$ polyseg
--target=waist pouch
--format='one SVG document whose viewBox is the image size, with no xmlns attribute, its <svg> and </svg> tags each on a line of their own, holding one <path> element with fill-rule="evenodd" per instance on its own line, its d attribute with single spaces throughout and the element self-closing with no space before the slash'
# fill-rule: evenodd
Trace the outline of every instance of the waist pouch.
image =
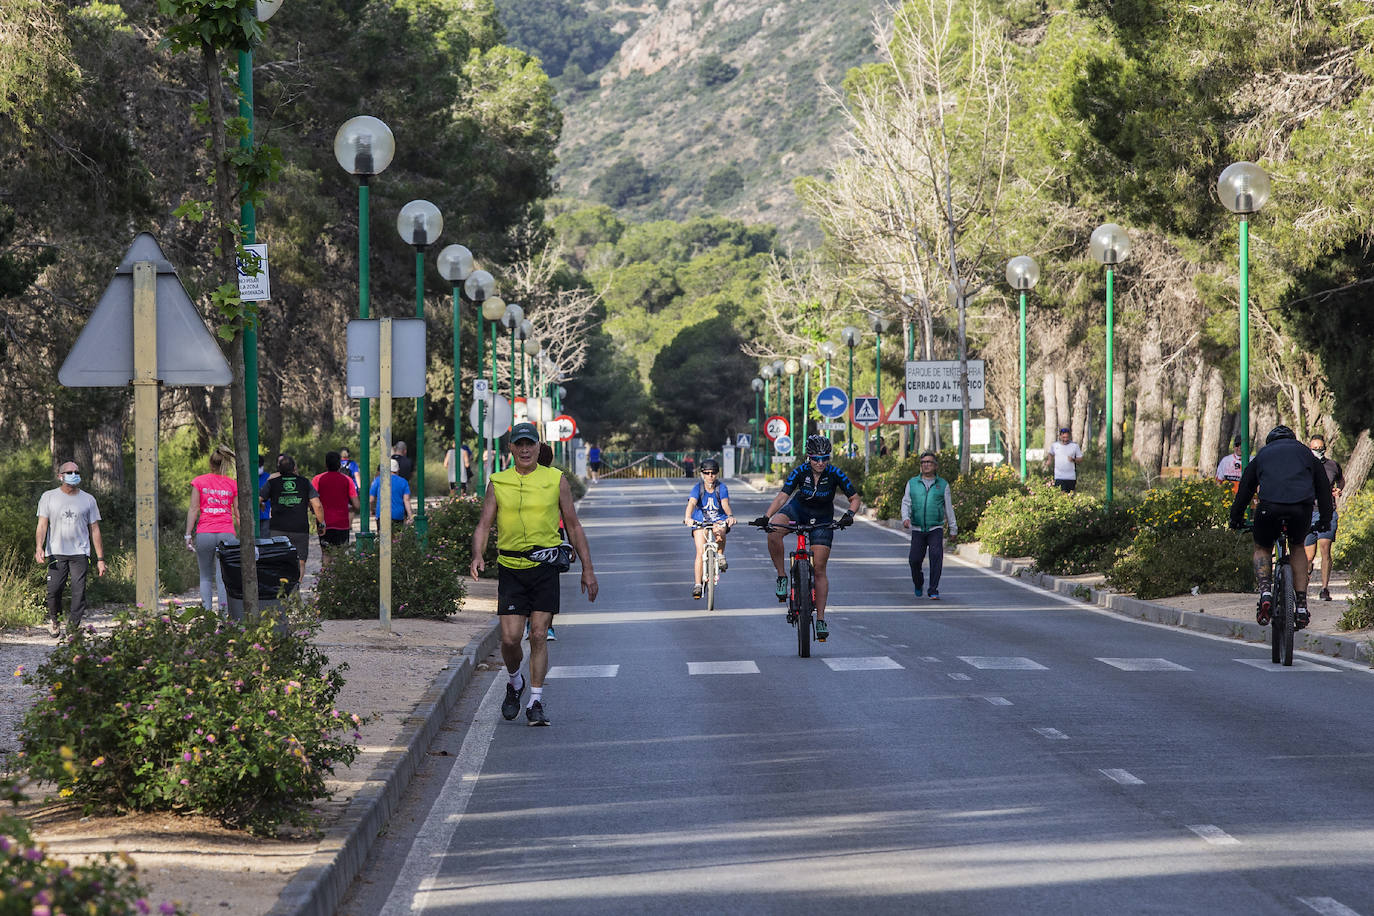
<svg viewBox="0 0 1374 916">
<path fill-rule="evenodd" d="M 576 553 L 569 543 L 565 543 L 550 547 L 536 547 L 523 551 L 516 551 L 498 550 L 499 556 L 517 557 L 531 560 L 540 564 L 552 566 L 560 572 L 567 572 L 576 558 Z"/>
</svg>

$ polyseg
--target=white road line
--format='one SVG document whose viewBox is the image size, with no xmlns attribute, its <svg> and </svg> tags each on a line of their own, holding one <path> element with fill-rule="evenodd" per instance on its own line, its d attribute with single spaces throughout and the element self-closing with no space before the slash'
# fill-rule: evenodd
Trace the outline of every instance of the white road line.
<svg viewBox="0 0 1374 916">
<path fill-rule="evenodd" d="M 687 662 L 688 674 L 693 675 L 738 674 L 759 674 L 760 670 L 755 662 L 750 660 L 743 661 Z"/>
<path fill-rule="evenodd" d="M 612 665 L 554 666 L 549 669 L 546 675 L 546 679 L 592 678 L 612 678 L 617 676 L 619 664 Z"/>
<path fill-rule="evenodd" d="M 822 660 L 833 671 L 880 670 L 902 670 L 903 666 L 889 657 L 827 657 Z"/>
<path fill-rule="evenodd" d="M 910 646 L 906 644 L 894 644 L 894 647 L 899 648 L 904 648 L 902 649 L 910 648 Z"/>
<path fill-rule="evenodd" d="M 1104 776 L 1121 785 L 1143 785 L 1144 781 L 1123 769 L 1108 768 L 1099 770 Z"/>
<path fill-rule="evenodd" d="M 1243 664 L 1263 670 L 1276 671 L 1286 670 L 1291 671 L 1304 671 L 1335 672 L 1336 668 L 1311 662 L 1303 659 L 1295 658 L 1292 667 L 1273 664 L 1270 658 L 1233 659 Z"/>
<path fill-rule="evenodd" d="M 997 706 L 1009 706 L 1013 705 L 1011 701 L 1004 697 L 998 696 L 987 696 L 983 698 L 992 705 Z"/>
<path fill-rule="evenodd" d="M 1055 740 L 1068 740 L 1068 735 L 1054 728 L 1046 727 L 1038 727 L 1033 729 L 1035 732 L 1048 739 Z"/>
<path fill-rule="evenodd" d="M 1361 916 L 1358 912 L 1329 897 L 1301 897 L 1297 900 L 1322 916 Z"/>
<path fill-rule="evenodd" d="M 947 676 L 955 680 L 964 681 L 968 681 L 972 679 L 970 675 L 956 672 L 957 673 L 949 673 Z"/>
<path fill-rule="evenodd" d="M 470 801 L 497 727 L 499 706 L 504 694 L 506 679 L 498 675 L 481 701 L 452 768 L 429 814 L 425 819 L 406 856 L 394 885 L 379 916 L 404 916 L 426 910 L 426 903 L 440 872 L 443 859 Z"/>
<path fill-rule="evenodd" d="M 982 670 L 1048 670 L 1045 666 L 1026 657 L 996 657 L 974 656 L 957 656 L 960 660 L 973 667 Z"/>
<path fill-rule="evenodd" d="M 1208 843 L 1214 845 L 1239 845 L 1240 841 L 1225 832 L 1215 825 L 1187 825 L 1187 828 Z"/>
<path fill-rule="evenodd" d="M 937 657 L 933 656 L 923 656 L 921 660 L 928 662 L 938 662 L 941 660 Z"/>
<path fill-rule="evenodd" d="M 1191 671 L 1191 669 L 1162 658 L 1112 658 L 1101 657 L 1094 659 L 1124 671 Z"/>
</svg>

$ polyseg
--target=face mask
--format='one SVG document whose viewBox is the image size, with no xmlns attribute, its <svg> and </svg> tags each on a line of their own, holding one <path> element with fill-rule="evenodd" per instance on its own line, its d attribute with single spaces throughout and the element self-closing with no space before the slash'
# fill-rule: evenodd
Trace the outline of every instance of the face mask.
<svg viewBox="0 0 1374 916">
<path fill-rule="evenodd" d="M 67 473 L 62 475 L 62 479 L 63 483 L 72 486 L 77 486 L 81 481 L 81 477 L 79 473 Z"/>
<path fill-rule="evenodd" d="M 1317 449 L 1315 447 L 1312 451 L 1313 455 L 1319 459 L 1323 458 L 1327 449 L 1323 448 Z"/>
</svg>

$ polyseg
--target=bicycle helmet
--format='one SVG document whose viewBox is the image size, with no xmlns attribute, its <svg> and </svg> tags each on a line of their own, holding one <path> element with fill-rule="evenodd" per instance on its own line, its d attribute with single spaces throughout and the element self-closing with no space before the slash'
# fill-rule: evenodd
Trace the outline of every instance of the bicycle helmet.
<svg viewBox="0 0 1374 916">
<path fill-rule="evenodd" d="M 720 466 L 718 462 L 714 459 L 706 459 L 700 463 L 699 472 L 713 471 L 719 472 Z"/>
<path fill-rule="evenodd" d="M 1268 434 L 1266 438 L 1266 445 L 1280 439 L 1297 439 L 1294 431 L 1288 427 L 1283 425 L 1276 425 Z"/>
<path fill-rule="evenodd" d="M 808 437 L 806 441 L 806 455 L 812 455 L 830 457 L 832 449 L 830 440 L 820 434 L 816 434 Z"/>
</svg>

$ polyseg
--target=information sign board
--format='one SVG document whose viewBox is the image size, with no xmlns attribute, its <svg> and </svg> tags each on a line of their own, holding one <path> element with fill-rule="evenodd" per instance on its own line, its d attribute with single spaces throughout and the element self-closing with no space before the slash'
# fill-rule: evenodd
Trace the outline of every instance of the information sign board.
<svg viewBox="0 0 1374 916">
<path fill-rule="evenodd" d="M 962 410 L 963 406 L 960 385 L 960 362 L 956 360 L 943 361 L 908 361 L 906 365 L 906 384 L 905 389 L 906 407 L 912 411 L 935 410 Z M 984 410 L 984 360 L 969 359 L 968 367 L 969 410 Z"/>
</svg>

